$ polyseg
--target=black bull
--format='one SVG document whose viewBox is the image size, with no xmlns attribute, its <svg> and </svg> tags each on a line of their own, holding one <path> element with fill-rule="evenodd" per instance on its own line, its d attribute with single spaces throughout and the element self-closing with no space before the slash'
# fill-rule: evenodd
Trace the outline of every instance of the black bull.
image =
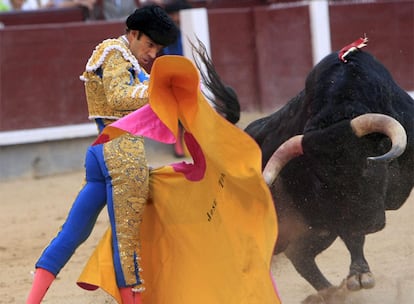
<svg viewBox="0 0 414 304">
<path fill-rule="evenodd" d="M 263 168 L 277 149 L 287 140 L 297 135 L 303 135 L 299 151 L 281 170 L 277 178 L 273 175 L 270 186 L 278 214 L 279 232 L 275 253 L 284 252 L 301 275 L 317 290 L 328 288 L 331 284 L 320 271 L 315 262 L 315 257 L 330 246 L 338 236 L 342 239 L 351 254 L 350 270 L 347 280 L 347 287 L 354 290 L 373 287 L 375 282 L 363 253 L 365 235 L 381 230 L 385 225 L 385 211 L 399 208 L 407 199 L 414 185 L 414 100 L 395 83 L 387 69 L 369 53 L 358 50 L 348 55 L 347 62 L 340 61 L 336 52 L 329 55 L 313 68 L 307 78 L 305 88 L 277 112 L 252 122 L 244 131 L 252 136 L 262 149 Z M 216 109 L 234 123 L 239 119 L 240 109 L 236 94 L 222 83 L 203 47 L 196 51 L 207 69 L 207 74 L 202 72 L 202 77 L 216 98 L 214 102 Z M 406 147 L 402 144 L 402 150 L 396 155 L 392 152 L 386 154 L 392 145 L 390 138 L 380 133 L 382 122 L 369 134 L 355 132 L 350 120 L 367 113 L 380 113 L 393 118 L 405 128 Z"/>
</svg>

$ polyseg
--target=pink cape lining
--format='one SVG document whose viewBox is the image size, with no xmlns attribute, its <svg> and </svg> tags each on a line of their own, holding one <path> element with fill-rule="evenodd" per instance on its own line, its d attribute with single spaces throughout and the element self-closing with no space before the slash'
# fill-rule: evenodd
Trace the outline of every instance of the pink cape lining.
<svg viewBox="0 0 414 304">
<path fill-rule="evenodd" d="M 125 131 L 130 133 L 134 135 L 140 135 L 144 137 L 149 138 L 162 143 L 171 144 L 176 142 L 175 136 L 168 128 L 159 118 L 152 109 L 150 105 L 148 104 L 111 124 L 111 126 Z"/>
<path fill-rule="evenodd" d="M 164 124 L 153 110 L 149 104 L 148 104 L 116 121 L 104 129 L 102 133 L 95 142 L 94 144 L 104 143 L 112 139 L 111 133 L 116 129 L 138 136 L 142 136 L 162 143 L 171 144 L 176 142 L 176 138 L 170 129 Z M 194 163 L 180 162 L 171 164 L 175 171 L 183 173 L 188 180 L 197 181 L 201 180 L 204 176 L 206 168 L 206 161 L 204 155 L 200 146 L 192 134 L 185 132 L 184 137 L 185 142 L 190 153 L 193 158 Z"/>
</svg>

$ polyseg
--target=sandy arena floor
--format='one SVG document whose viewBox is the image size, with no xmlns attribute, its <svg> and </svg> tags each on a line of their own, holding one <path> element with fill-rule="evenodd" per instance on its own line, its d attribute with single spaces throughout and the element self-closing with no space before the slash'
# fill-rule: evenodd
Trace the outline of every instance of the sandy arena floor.
<svg viewBox="0 0 414 304">
<path fill-rule="evenodd" d="M 63 222 L 83 179 L 83 171 L 39 179 L 28 179 L 4 182 L 0 183 L 1 202 L 0 223 L 1 238 L 0 245 L 1 270 L 0 275 L 0 303 L 24 303 L 31 284 L 33 267 L 42 250 L 56 233 L 58 228 Z M 334 303 L 339 304 L 414 304 L 414 192 L 401 210 L 388 212 L 386 229 L 368 236 L 365 248 L 366 255 L 377 282 L 376 288 L 347 294 L 346 299 Z M 104 209 L 90 238 L 80 247 L 67 265 L 62 271 L 44 299 L 44 303 L 60 304 L 115 303 L 112 299 L 101 291 L 88 292 L 79 288 L 75 283 L 85 263 L 107 226 L 107 215 Z M 272 270 L 284 304 L 298 304 L 314 291 L 307 282 L 298 275 L 288 260 L 282 254 L 273 258 Z M 334 284 L 339 284 L 347 274 L 349 265 L 349 256 L 343 244 L 339 241 L 317 258 L 322 270 Z M 155 164 L 176 161 L 170 154 L 149 156 L 150 162 Z"/>
</svg>

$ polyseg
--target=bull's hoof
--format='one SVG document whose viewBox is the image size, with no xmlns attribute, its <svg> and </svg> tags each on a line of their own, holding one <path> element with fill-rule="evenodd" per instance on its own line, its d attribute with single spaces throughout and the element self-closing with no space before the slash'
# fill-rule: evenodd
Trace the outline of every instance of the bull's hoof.
<svg viewBox="0 0 414 304">
<path fill-rule="evenodd" d="M 372 273 L 370 272 L 366 272 L 368 273 L 364 273 L 348 277 L 347 282 L 347 286 L 348 290 L 355 291 L 357 291 L 363 288 L 364 289 L 369 289 L 374 287 L 375 285 L 375 279 Z"/>
</svg>

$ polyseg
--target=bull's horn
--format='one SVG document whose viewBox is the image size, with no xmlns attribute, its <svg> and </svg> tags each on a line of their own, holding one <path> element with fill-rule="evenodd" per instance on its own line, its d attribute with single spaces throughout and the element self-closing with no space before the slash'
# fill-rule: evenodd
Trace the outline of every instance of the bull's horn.
<svg viewBox="0 0 414 304">
<path fill-rule="evenodd" d="M 273 154 L 268 161 L 263 171 L 263 176 L 267 185 L 272 185 L 272 184 L 284 166 L 292 159 L 303 154 L 302 141 L 303 135 L 296 135 L 283 143 Z"/>
<path fill-rule="evenodd" d="M 386 162 L 391 161 L 400 156 L 405 150 L 407 143 L 407 136 L 405 131 L 401 124 L 398 121 L 391 117 L 386 115 L 374 113 L 370 113 L 368 114 L 364 114 L 355 118 L 351 120 L 351 126 L 356 136 L 361 137 L 370 133 L 378 132 L 387 135 L 390 139 L 392 143 L 391 149 L 386 153 L 382 155 L 374 157 L 370 157 L 367 159 L 377 161 L 382 161 Z"/>
</svg>

